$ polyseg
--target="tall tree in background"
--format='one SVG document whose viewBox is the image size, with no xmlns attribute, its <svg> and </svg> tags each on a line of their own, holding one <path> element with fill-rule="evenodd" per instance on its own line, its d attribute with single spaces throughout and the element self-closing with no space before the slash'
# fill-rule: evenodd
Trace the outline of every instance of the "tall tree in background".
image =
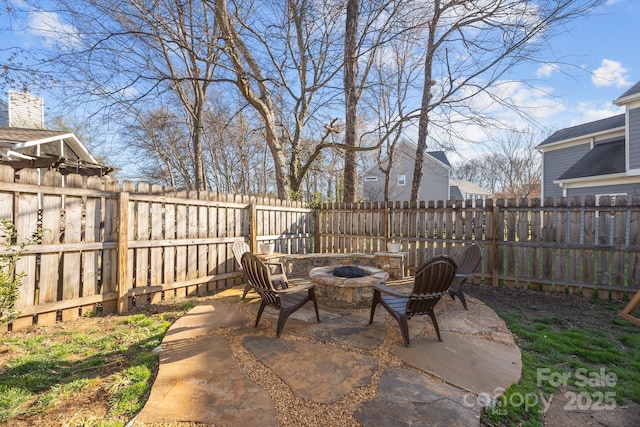
<svg viewBox="0 0 640 427">
<path fill-rule="evenodd" d="M 425 51 L 424 74 L 416 153 L 410 201 L 417 201 L 423 174 L 422 169 L 429 134 L 434 126 L 434 114 L 445 118 L 451 128 L 454 120 L 461 124 L 479 124 L 496 128 L 507 128 L 505 124 L 493 121 L 481 110 L 487 105 L 474 105 L 473 100 L 481 95 L 488 95 L 493 102 L 515 109 L 524 114 L 523 106 L 514 105 L 508 96 L 501 96 L 494 89 L 506 72 L 515 65 L 527 61 L 535 61 L 541 50 L 546 47 L 554 29 L 570 20 L 586 14 L 603 0 L 483 0 L 474 2 L 454 0 L 433 0 L 416 7 L 416 16 L 428 18 L 423 24 L 425 29 L 424 46 Z"/>
<path fill-rule="evenodd" d="M 357 89 L 357 65 L 359 59 L 357 55 L 358 17 L 360 10 L 360 0 L 347 0 L 344 39 L 344 62 L 343 81 L 345 96 L 345 133 L 344 138 L 345 144 L 348 149 L 345 151 L 344 172 L 344 192 L 343 196 L 345 202 L 355 202 L 357 199 L 357 153 L 349 149 L 357 146 L 357 118 L 359 91 Z"/>
<path fill-rule="evenodd" d="M 263 118 L 266 142 L 272 157 L 278 196 L 283 199 L 298 198 L 303 180 L 315 157 L 304 157 L 308 150 L 303 149 L 303 140 L 309 139 L 309 132 L 325 136 L 333 132 L 330 106 L 335 103 L 336 92 L 331 90 L 340 65 L 337 55 L 337 45 L 341 32 L 336 30 L 340 8 L 330 2 L 317 2 L 309 0 L 266 0 L 254 3 L 230 2 L 226 0 L 213 1 L 229 70 L 227 81 L 235 85 L 242 97 Z"/>
<path fill-rule="evenodd" d="M 69 0 L 54 0 L 58 7 L 57 12 L 65 24 L 58 29 L 57 44 L 50 50 L 55 54 L 50 63 L 57 68 L 58 77 L 74 92 L 69 94 L 67 101 L 77 100 L 81 102 L 100 100 L 108 117 L 118 123 L 129 117 L 131 110 L 150 113 L 166 104 L 177 101 L 187 120 L 193 178 L 188 180 L 190 188 L 201 190 L 207 189 L 203 151 L 204 126 L 203 122 L 209 86 L 213 83 L 219 53 L 214 16 L 202 0 L 158 0 L 151 2 L 132 0 L 114 1 L 88 0 L 81 3 Z"/>
</svg>

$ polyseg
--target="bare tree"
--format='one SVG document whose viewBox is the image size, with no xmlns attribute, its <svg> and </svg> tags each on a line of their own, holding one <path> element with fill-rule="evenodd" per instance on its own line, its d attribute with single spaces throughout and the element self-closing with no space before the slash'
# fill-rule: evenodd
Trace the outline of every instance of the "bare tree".
<svg viewBox="0 0 640 427">
<path fill-rule="evenodd" d="M 375 195 L 369 194 L 369 199 L 379 200 L 381 195 L 384 201 L 388 201 L 391 187 L 391 173 L 394 164 L 396 147 L 401 140 L 410 138 L 404 132 L 406 126 L 410 125 L 410 120 L 416 117 L 411 111 L 407 112 L 408 100 L 415 84 L 423 57 L 416 51 L 410 30 L 389 42 L 385 47 L 383 54 L 378 55 L 372 69 L 372 80 L 379 83 L 370 86 L 364 99 L 366 107 L 369 111 L 373 111 L 377 125 L 373 133 L 376 140 L 381 144 L 376 153 L 376 163 L 380 171 L 384 174 L 385 180 L 383 193 Z"/>
<path fill-rule="evenodd" d="M 490 90 L 511 67 L 524 61 L 534 61 L 551 36 L 554 28 L 587 13 L 603 0 L 547 0 L 535 2 L 524 0 L 491 0 L 470 2 L 455 0 L 435 0 L 424 4 L 416 10 L 416 16 L 426 16 L 425 28 L 424 47 L 426 52 L 423 70 L 424 74 L 411 200 L 417 202 L 422 178 L 422 166 L 430 130 L 435 126 L 433 117 L 436 112 L 445 117 L 450 117 L 454 113 L 470 122 L 489 124 L 489 119 L 480 109 L 476 109 L 471 101 L 479 94 L 490 95 L 492 101 L 514 109 L 525 115 L 523 106 L 514 105 L 512 100 L 497 95 Z M 494 126 L 506 125 L 494 122 Z"/>
<path fill-rule="evenodd" d="M 59 16 L 67 25 L 60 28 L 56 44 L 51 46 L 52 64 L 59 67 L 58 74 L 81 102 L 100 100 L 108 116 L 120 120 L 129 117 L 132 109 L 137 112 L 152 111 L 177 101 L 187 119 L 193 179 L 188 180 L 189 187 L 200 190 L 206 189 L 203 149 L 203 122 L 208 90 L 214 79 L 218 53 L 214 16 L 204 2 L 197 0 L 159 0 L 152 2 L 129 0 L 110 2 L 95 0 L 83 1 L 81 7 L 73 0 L 55 0 Z"/>
<path fill-rule="evenodd" d="M 125 129 L 128 139 L 128 143 L 140 165 L 140 177 L 146 181 L 161 183 L 177 189 L 194 188 L 193 177 L 193 166 L 190 160 L 192 156 L 190 152 L 191 146 L 187 144 L 189 128 L 181 119 L 168 109 L 160 109 L 139 116 L 135 123 L 127 125 Z"/>
<path fill-rule="evenodd" d="M 469 161 L 455 166 L 452 172 L 452 177 L 471 182 L 485 189 L 498 196 L 508 198 L 528 198 L 540 195 L 541 173 L 540 154 L 535 150 L 536 142 L 540 140 L 534 132 L 528 131 L 520 132 L 510 131 L 494 144 L 494 151 Z"/>
</svg>

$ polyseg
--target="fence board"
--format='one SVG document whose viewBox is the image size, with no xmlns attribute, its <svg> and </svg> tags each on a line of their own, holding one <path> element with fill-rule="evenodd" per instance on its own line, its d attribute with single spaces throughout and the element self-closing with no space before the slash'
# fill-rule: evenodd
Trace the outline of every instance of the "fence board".
<svg viewBox="0 0 640 427">
<path fill-rule="evenodd" d="M 140 241 L 145 241 L 150 240 L 150 204 L 143 200 L 136 201 L 136 219 L 133 223 L 136 225 L 135 236 L 135 240 Z M 144 247 L 140 248 L 135 248 L 135 277 L 134 288 L 145 287 L 149 285 L 149 272 L 150 268 L 149 259 L 149 248 Z M 150 192 L 150 188 L 148 183 L 140 182 L 137 187 L 137 192 L 141 194 L 146 194 Z M 146 298 L 142 298 L 136 302 L 137 305 L 146 304 Z"/>
<path fill-rule="evenodd" d="M 54 302 L 58 300 L 58 291 L 60 260 L 60 252 L 41 254 L 39 294 L 38 304 Z M 42 240 L 42 244 L 51 244 L 60 243 L 61 227 L 62 195 L 43 193 L 42 210 L 42 227 L 43 231 Z M 44 184 L 50 186 L 58 186 L 62 185 L 62 177 L 58 172 L 48 171 L 44 175 L 43 180 Z M 40 319 L 46 324 L 50 324 L 55 322 L 55 312 L 52 320 Z"/>
<path fill-rule="evenodd" d="M 83 243 L 92 243 L 102 241 L 102 228 L 103 220 L 102 215 L 104 211 L 102 207 L 103 202 L 103 198 L 98 196 L 87 196 L 85 203 L 85 217 L 84 234 Z M 97 251 L 83 251 L 81 256 L 82 268 L 82 286 L 81 297 L 93 296 L 100 293 L 99 286 L 100 257 Z M 87 177 L 87 188 L 97 190 L 102 190 L 103 186 L 102 180 L 98 177 Z"/>
<path fill-rule="evenodd" d="M 16 200 L 17 206 L 17 212 L 21 213 L 16 219 L 15 224 L 18 244 L 28 241 L 34 232 L 38 231 L 38 195 L 30 193 L 19 193 Z M 28 307 L 36 304 L 36 268 L 37 254 L 24 254 L 16 263 L 16 271 L 25 273 L 25 275 L 22 280 L 19 297 L 15 303 L 16 308 Z M 33 170 L 24 169 L 20 171 L 20 183 L 38 184 L 38 174 Z"/>
</svg>

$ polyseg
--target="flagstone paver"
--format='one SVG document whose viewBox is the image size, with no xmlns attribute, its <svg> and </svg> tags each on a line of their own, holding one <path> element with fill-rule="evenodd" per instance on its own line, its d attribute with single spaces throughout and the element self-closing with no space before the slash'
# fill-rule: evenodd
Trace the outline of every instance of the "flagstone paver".
<svg viewBox="0 0 640 427">
<path fill-rule="evenodd" d="M 369 310 L 320 310 L 321 323 L 317 323 L 312 304 L 308 304 L 290 317 L 280 339 L 275 338 L 278 310 L 266 309 L 257 328 L 253 326 L 260 299 L 253 292 L 241 301 L 242 286 L 220 293 L 200 304 L 180 319 L 170 328 L 160 348 L 160 368 L 147 403 L 133 425 L 161 425 L 173 422 L 184 422 L 226 426 L 267 426 L 304 424 L 306 419 L 300 408 L 289 408 L 283 401 L 278 389 L 284 387 L 303 402 L 306 409 L 324 407 L 320 413 L 309 414 L 312 420 L 329 425 L 372 426 L 400 425 L 423 426 L 430 425 L 477 426 L 479 422 L 477 393 L 489 392 L 519 378 L 521 365 L 520 353 L 513 343 L 512 335 L 494 312 L 475 299 L 469 298 L 470 311 L 464 310 L 459 302 L 444 297 L 436 309 L 444 342 L 438 342 L 432 324 L 426 316 L 409 320 L 412 339 L 410 348 L 405 348 L 396 322 L 381 308 L 376 312 L 373 325 L 369 325 Z M 262 374 L 275 375 L 283 381 L 278 385 L 257 381 Z M 349 393 L 358 389 L 365 393 Z"/>
<path fill-rule="evenodd" d="M 377 361 L 374 357 L 355 353 L 350 353 L 327 345 L 294 341 L 288 341 L 262 337 L 245 337 L 243 341 L 244 346 L 269 367 L 297 394 L 313 402 L 329 404 L 337 401 L 355 387 L 362 387 L 370 384 L 371 378 L 377 367 Z M 295 358 L 296 364 L 292 362 Z"/>
</svg>

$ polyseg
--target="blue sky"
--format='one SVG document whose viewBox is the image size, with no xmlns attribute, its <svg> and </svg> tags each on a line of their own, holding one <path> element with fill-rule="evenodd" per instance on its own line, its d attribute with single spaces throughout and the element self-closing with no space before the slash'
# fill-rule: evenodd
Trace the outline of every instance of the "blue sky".
<svg viewBox="0 0 640 427">
<path fill-rule="evenodd" d="M 609 0 L 606 4 L 589 16 L 568 24 L 565 32 L 553 37 L 550 47 L 555 55 L 564 59 L 568 64 L 562 65 L 557 69 L 551 66 L 527 67 L 515 70 L 519 75 L 512 77 L 529 81 L 536 86 L 549 88 L 550 98 L 557 103 L 551 114 L 541 119 L 549 129 L 557 129 L 590 121 L 617 114 L 623 111 L 611 102 L 640 80 L 640 47 L 637 43 L 640 39 L 640 2 L 636 0 Z"/>
<path fill-rule="evenodd" d="M 561 59 L 563 63 L 556 66 L 533 64 L 519 66 L 504 76 L 506 81 L 500 90 L 507 91 L 511 97 L 531 107 L 530 111 L 548 132 L 570 126 L 614 115 L 623 112 L 611 102 L 640 80 L 640 48 L 637 44 L 640 40 L 640 0 L 608 0 L 608 2 L 589 16 L 570 23 L 549 41 L 549 56 Z M 32 30 L 12 34 L 4 31 L 0 39 L 2 47 L 14 46 L 28 47 L 40 42 L 46 42 L 46 27 L 57 24 L 54 14 L 32 14 L 30 24 Z M 467 158 L 487 148 L 465 146 L 461 144 L 460 148 Z M 477 133 L 477 141 L 488 138 L 480 129 L 469 129 L 470 134 Z M 0 14 L 0 29 L 4 30 L 10 26 L 4 14 Z M 45 105 L 53 106 L 56 102 L 46 100 L 53 95 L 44 92 L 35 94 L 45 97 Z M 12 3 L 19 5 L 29 4 L 19 0 Z M 52 111 L 47 111 L 47 115 L 54 115 Z M 513 116 L 514 123 L 519 120 Z"/>
</svg>

